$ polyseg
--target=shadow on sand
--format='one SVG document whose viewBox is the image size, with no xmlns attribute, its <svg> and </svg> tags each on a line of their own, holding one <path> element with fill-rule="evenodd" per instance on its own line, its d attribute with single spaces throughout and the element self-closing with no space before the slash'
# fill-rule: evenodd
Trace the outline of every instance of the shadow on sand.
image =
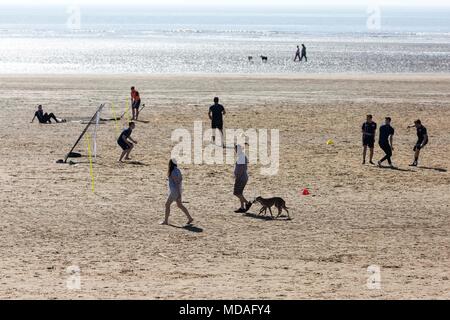
<svg viewBox="0 0 450 320">
<path fill-rule="evenodd" d="M 132 165 L 139 166 L 149 166 L 148 164 L 138 161 L 126 161 L 122 163 Z"/>
<path fill-rule="evenodd" d="M 293 220 L 291 218 L 290 220 L 287 216 L 283 215 L 277 218 L 275 215 L 273 218 L 269 215 L 260 215 L 252 213 L 245 213 L 244 216 L 247 217 L 260 220 L 268 221 L 272 221 L 276 220 L 278 221 L 282 220 L 287 221 Z"/>
<path fill-rule="evenodd" d="M 182 229 L 195 233 L 202 233 L 203 231 L 203 229 L 199 227 L 197 227 L 193 225 L 178 226 L 171 224 L 168 225 L 174 228 L 181 229 Z"/>
<path fill-rule="evenodd" d="M 410 169 L 405 169 L 397 167 L 383 166 L 377 166 L 377 168 L 384 169 L 388 169 L 396 171 L 405 172 L 415 172 L 414 170 Z"/>
<path fill-rule="evenodd" d="M 442 168 L 438 168 L 428 167 L 419 166 L 416 168 L 428 170 L 432 170 L 444 173 L 445 172 L 447 172 L 447 169 Z"/>
</svg>

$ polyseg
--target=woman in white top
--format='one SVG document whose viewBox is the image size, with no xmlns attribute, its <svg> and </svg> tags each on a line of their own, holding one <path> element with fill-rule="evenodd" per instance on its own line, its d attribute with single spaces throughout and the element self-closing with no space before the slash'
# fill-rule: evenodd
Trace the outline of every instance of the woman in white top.
<svg viewBox="0 0 450 320">
<path fill-rule="evenodd" d="M 185 213 L 188 219 L 187 225 L 191 225 L 194 220 L 190 215 L 186 207 L 182 203 L 182 176 L 181 171 L 177 168 L 177 164 L 175 159 L 171 159 L 169 162 L 168 175 L 169 195 L 167 201 L 165 205 L 165 220 L 160 224 L 165 225 L 169 225 L 170 208 L 172 203 L 176 202 L 178 207 Z"/>
</svg>

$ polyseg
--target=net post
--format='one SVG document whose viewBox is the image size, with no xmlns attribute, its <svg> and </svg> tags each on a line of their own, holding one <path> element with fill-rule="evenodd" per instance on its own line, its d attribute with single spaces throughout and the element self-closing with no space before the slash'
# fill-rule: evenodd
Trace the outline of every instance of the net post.
<svg viewBox="0 0 450 320">
<path fill-rule="evenodd" d="M 79 143 L 89 128 L 90 126 L 97 116 L 98 112 L 103 108 L 105 104 L 101 104 L 99 108 L 96 111 L 83 131 L 67 155 L 65 156 L 64 163 L 67 163 L 69 156 L 73 151 Z"/>
</svg>

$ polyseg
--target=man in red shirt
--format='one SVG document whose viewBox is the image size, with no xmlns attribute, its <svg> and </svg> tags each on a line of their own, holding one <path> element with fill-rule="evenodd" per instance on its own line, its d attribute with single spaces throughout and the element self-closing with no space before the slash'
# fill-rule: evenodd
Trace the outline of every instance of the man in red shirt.
<svg viewBox="0 0 450 320">
<path fill-rule="evenodd" d="M 132 87 L 131 88 L 131 98 L 132 116 L 132 120 L 138 120 L 140 104 L 140 96 L 138 91 L 136 91 L 134 86 Z"/>
</svg>

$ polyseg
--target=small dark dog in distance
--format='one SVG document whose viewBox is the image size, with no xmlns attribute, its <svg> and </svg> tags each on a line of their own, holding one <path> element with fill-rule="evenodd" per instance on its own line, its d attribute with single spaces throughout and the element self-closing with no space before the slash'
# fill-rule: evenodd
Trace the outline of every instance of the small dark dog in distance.
<svg viewBox="0 0 450 320">
<path fill-rule="evenodd" d="M 261 57 L 263 63 L 267 63 L 268 61 L 268 57 L 266 56 L 262 56 L 261 54 L 260 58 Z"/>
<path fill-rule="evenodd" d="M 285 202 L 282 198 L 278 197 L 271 198 L 267 199 L 265 199 L 261 197 L 257 197 L 254 202 L 260 203 L 262 206 L 261 211 L 260 209 L 259 215 L 263 213 L 264 211 L 264 214 L 267 214 L 267 210 L 268 208 L 272 218 L 274 217 L 272 213 L 271 207 L 275 206 L 278 210 L 278 212 L 277 219 L 281 215 L 283 208 L 287 213 L 289 221 L 291 219 L 289 213 L 288 209 Z"/>
<path fill-rule="evenodd" d="M 253 56 L 248 56 L 248 60 L 249 62 L 253 62 Z"/>
</svg>

